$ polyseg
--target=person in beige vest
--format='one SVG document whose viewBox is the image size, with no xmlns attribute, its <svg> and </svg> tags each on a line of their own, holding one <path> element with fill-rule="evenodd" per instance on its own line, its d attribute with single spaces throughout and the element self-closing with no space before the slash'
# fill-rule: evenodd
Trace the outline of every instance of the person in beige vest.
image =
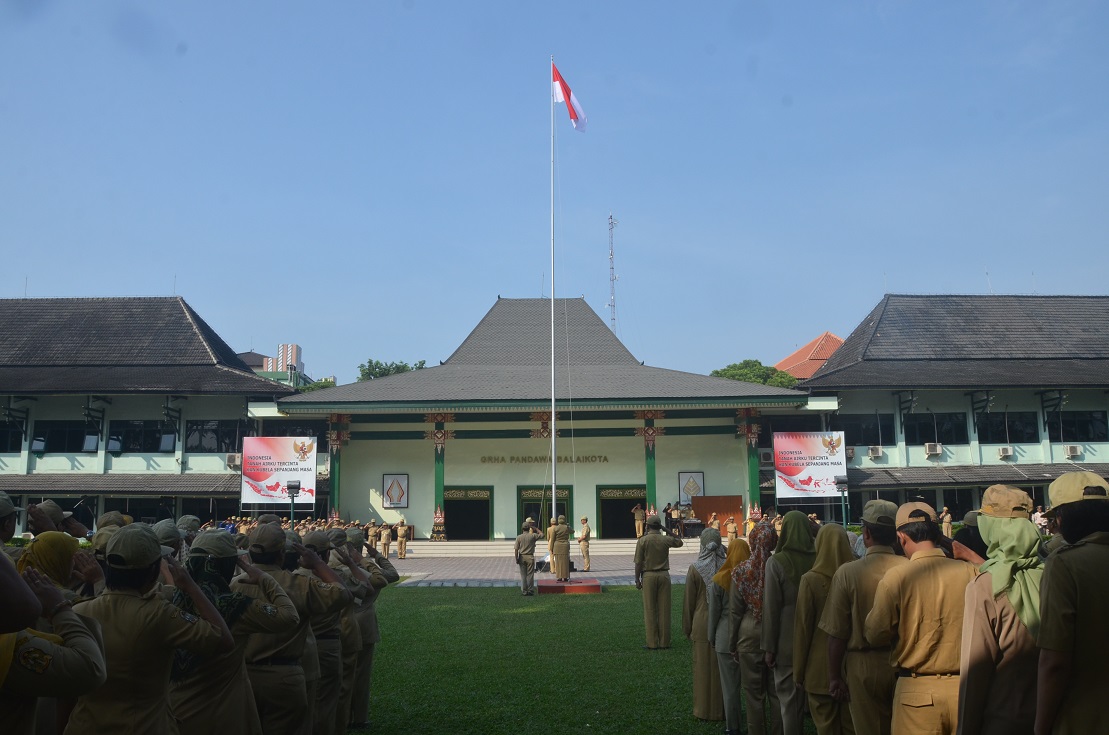
<svg viewBox="0 0 1109 735">
<path fill-rule="evenodd" d="M 588 519 L 585 515 L 580 518 L 581 527 L 578 534 L 579 547 L 583 560 L 583 571 L 590 572 L 590 558 L 589 551 L 591 534 L 591 530 L 588 524 Z"/>
<path fill-rule="evenodd" d="M 896 519 L 897 535 L 910 562 L 889 569 L 876 588 L 874 605 L 865 622 L 866 639 L 873 646 L 885 646 L 894 641 L 890 664 L 899 673 L 895 686 L 891 735 L 915 735 L 919 733 L 954 735 L 958 724 L 958 705 L 960 654 L 966 586 L 974 580 L 977 570 L 972 564 L 947 558 L 940 546 L 941 534 L 935 511 L 924 502 L 908 502 L 899 507 Z"/>
</svg>

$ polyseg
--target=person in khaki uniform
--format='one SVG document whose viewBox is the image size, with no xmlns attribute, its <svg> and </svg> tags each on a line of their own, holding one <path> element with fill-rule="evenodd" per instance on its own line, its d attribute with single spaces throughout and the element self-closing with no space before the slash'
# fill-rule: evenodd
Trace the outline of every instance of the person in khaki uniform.
<svg viewBox="0 0 1109 735">
<path fill-rule="evenodd" d="M 295 606 L 276 580 L 246 561 L 246 551 L 239 551 L 234 536 L 222 530 L 210 530 L 197 535 L 190 549 L 186 568 L 221 614 L 235 639 L 235 649 L 212 657 L 180 652 L 175 659 L 171 677 L 170 706 L 181 735 L 209 735 L 212 722 L 218 722 L 237 733 L 263 733 L 249 680 L 245 659 L 245 650 L 251 634 L 289 634 L 295 631 L 300 621 Z M 196 613 L 194 602 L 181 590 L 176 590 L 173 603 L 187 613 Z M 237 591 L 231 590 L 230 583 L 236 569 L 243 571 L 236 580 Z"/>
<path fill-rule="evenodd" d="M 556 581 L 569 582 L 570 572 L 569 552 L 570 548 L 569 541 L 571 533 L 564 514 L 557 517 L 557 524 L 552 531 L 548 546 L 551 557 L 552 570 L 556 577 Z"/>
<path fill-rule="evenodd" d="M 815 551 L 808 518 L 799 511 L 789 511 L 784 518 L 774 555 L 766 563 L 763 605 L 762 642 L 765 663 L 771 670 L 782 713 L 782 727 L 785 735 L 801 735 L 803 727 L 804 692 L 797 687 L 793 675 L 794 622 L 800 578 L 810 570 L 815 559 Z"/>
<path fill-rule="evenodd" d="M 939 516 L 939 520 L 942 526 L 942 531 L 943 535 L 949 538 L 953 537 L 953 515 L 947 506 L 944 506 Z"/>
<path fill-rule="evenodd" d="M 107 591 L 99 597 L 73 606 L 75 612 L 100 623 L 108 677 L 102 686 L 78 698 L 65 730 L 66 735 L 98 735 L 104 733 L 126 733 L 130 735 L 160 735 L 177 731 L 168 703 L 171 664 L 178 649 L 209 657 L 233 650 L 235 641 L 223 617 L 184 568 L 168 555 L 172 552 L 159 544 L 153 531 L 148 526 L 133 523 L 119 530 L 109 540 L 107 550 Z M 190 596 L 198 613 L 186 613 L 154 593 L 163 556 L 177 589 Z"/>
<path fill-rule="evenodd" d="M 645 649 L 652 650 L 661 648 L 668 649 L 671 643 L 671 582 L 669 572 L 669 549 L 683 546 L 683 540 L 663 531 L 661 520 L 653 514 L 646 522 L 647 531 L 637 542 L 634 557 L 635 586 L 642 592 L 646 639 Z"/>
<path fill-rule="evenodd" d="M 363 648 L 362 629 L 355 616 L 356 609 L 361 606 L 372 585 L 370 575 L 355 562 L 352 556 L 346 531 L 340 528 L 332 528 L 327 533 L 335 552 L 330 555 L 329 564 L 341 578 L 354 597 L 354 601 L 343 609 L 340 620 L 341 674 L 338 702 L 333 721 L 333 732 L 337 735 L 344 734 L 350 721 L 354 682 L 357 675 L 357 663 Z"/>
<path fill-rule="evenodd" d="M 796 684 L 806 692 L 809 710 L 819 735 L 854 735 L 848 703 L 839 701 L 831 695 L 829 688 L 828 651 L 828 635 L 817 626 L 827 602 L 833 576 L 838 568 L 855 559 L 846 531 L 841 525 L 822 525 L 815 539 L 815 560 L 811 570 L 802 576 L 798 590 L 797 607 L 794 623 L 793 673 Z"/>
<path fill-rule="evenodd" d="M 389 558 L 392 539 L 393 528 L 390 525 L 383 523 L 379 531 L 380 551 L 381 556 L 385 558 Z"/>
<path fill-rule="evenodd" d="M 739 537 L 739 527 L 734 518 L 734 516 L 729 516 L 726 520 L 724 527 L 726 538 L 729 543 Z"/>
<path fill-rule="evenodd" d="M 777 540 L 776 533 L 768 519 L 756 524 L 749 534 L 750 557 L 737 564 L 733 572 L 729 606 L 728 651 L 738 663 L 748 732 L 752 735 L 782 735 L 781 709 L 770 668 L 766 665 L 762 649 L 763 604 L 766 566 Z M 769 722 L 764 716 L 769 709 Z"/>
<path fill-rule="evenodd" d="M 376 645 L 381 639 L 376 610 L 376 602 L 381 589 L 399 580 L 399 575 L 387 557 L 380 555 L 365 557 L 361 554 L 364 538 L 360 529 L 348 529 L 347 538 L 353 561 L 369 575 L 369 583 L 361 602 L 354 611 L 361 635 L 362 645 L 355 662 L 355 672 L 348 725 L 356 727 L 365 726 L 368 722 L 373 664 Z"/>
<path fill-rule="evenodd" d="M 380 539 L 380 528 L 372 518 L 371 520 L 364 530 L 366 542 L 370 546 L 372 546 L 375 553 L 377 552 Z"/>
<path fill-rule="evenodd" d="M 311 630 L 310 625 L 313 616 L 336 613 L 352 598 L 337 576 L 317 554 L 293 541 L 275 524 L 265 524 L 257 527 L 249 534 L 251 559 L 256 568 L 268 575 L 283 589 L 296 609 L 300 621 L 294 628 L 283 633 L 256 633 L 248 637 L 245 649 L 246 666 L 263 732 L 267 735 L 308 735 L 311 725 L 305 673 L 301 662 Z M 287 550 L 298 554 L 301 563 L 319 578 L 314 580 L 293 573 L 283 567 L 282 558 Z M 252 585 L 244 585 L 240 578 L 232 581 L 231 588 L 236 591 L 248 591 Z"/>
<path fill-rule="evenodd" d="M 1054 519 L 1067 544 L 1048 557 L 1041 582 L 1038 679 L 1035 735 L 1072 735 L 1105 731 L 1105 669 L 1109 646 L 1106 641 L 1106 622 L 1109 618 L 1109 593 L 1105 573 L 1109 563 L 1109 482 L 1092 472 L 1064 473 L 1048 487 L 1051 506 L 1047 516 Z"/>
<path fill-rule="evenodd" d="M 683 604 L 682 629 L 685 636 L 692 644 L 693 686 L 693 716 L 703 721 L 720 721 L 724 719 L 724 706 L 719 667 L 714 654 L 715 630 L 709 631 L 709 591 L 713 577 L 725 561 L 726 556 L 719 531 L 710 527 L 701 532 L 699 556 L 687 571 Z"/>
<path fill-rule="evenodd" d="M 521 595 L 526 596 L 534 595 L 535 591 L 534 575 L 535 569 L 534 550 L 539 537 L 534 531 L 533 523 L 525 522 L 522 526 L 522 532 L 514 541 L 514 557 L 519 568 L 521 587 Z"/>
<path fill-rule="evenodd" d="M 644 535 L 645 529 L 645 512 L 640 503 L 637 503 L 631 511 L 635 523 L 636 539 L 640 538 Z"/>
<path fill-rule="evenodd" d="M 958 733 L 969 735 L 1033 735 L 1035 717 L 1037 668 L 1039 653 L 1034 637 L 1039 628 L 1040 584 L 1044 568 L 1039 557 L 1040 533 L 1031 519 L 1032 500 L 1024 490 L 996 484 L 985 491 L 977 523 L 989 556 L 979 568 L 981 573 L 966 589 L 961 652 Z"/>
<path fill-rule="evenodd" d="M 854 731 L 859 735 L 890 735 L 896 671 L 890 667 L 890 646 L 874 647 L 865 638 L 865 620 L 872 607 L 878 583 L 889 569 L 908 562 L 905 557 L 896 554 L 893 547 L 897 543 L 895 525 L 897 505 L 887 500 L 870 500 L 864 507 L 862 519 L 862 535 L 866 553 L 862 558 L 839 567 L 833 577 L 819 626 L 828 636 L 828 692 L 841 703 L 848 702 Z"/>
<path fill-rule="evenodd" d="M 591 530 L 588 524 L 588 519 L 585 515 L 580 518 L 581 527 L 578 534 L 579 547 L 583 560 L 583 571 L 590 572 L 590 559 L 589 550 L 590 546 Z"/>
<path fill-rule="evenodd" d="M 409 529 L 404 519 L 403 515 L 396 526 L 397 538 L 397 559 L 406 559 L 406 552 Z"/>
<path fill-rule="evenodd" d="M 739 735 L 741 731 L 741 719 L 742 713 L 740 668 L 737 658 L 730 649 L 730 593 L 734 585 L 733 570 L 742 562 L 750 558 L 750 550 L 746 541 L 737 539 L 736 543 L 728 545 L 725 562 L 717 571 L 708 587 L 708 618 L 706 627 L 710 645 L 715 653 L 722 695 L 726 726 L 724 735 Z"/>
<path fill-rule="evenodd" d="M 40 697 L 71 699 L 95 689 L 106 680 L 106 667 L 99 638 L 99 628 L 94 621 L 79 616 L 73 612 L 71 603 L 64 598 L 60 589 L 49 579 L 34 569 L 27 569 L 23 575 L 23 579 L 39 601 L 46 620 L 53 629 L 53 634 L 40 633 L 30 629 L 0 635 L 0 710 L 3 714 L 4 732 L 8 735 L 34 735 L 36 731 L 36 709 Z"/>
<path fill-rule="evenodd" d="M 978 572 L 971 564 L 946 557 L 939 545 L 941 534 L 934 510 L 924 502 L 910 502 L 899 506 L 896 519 L 897 536 L 910 562 L 890 569 L 877 586 L 874 605 L 865 621 L 865 636 L 872 646 L 885 646 L 896 638 L 890 663 L 899 672 L 895 687 L 891 735 L 915 735 L 919 733 L 955 734 L 957 727 L 960 653 L 965 591 Z"/>
</svg>

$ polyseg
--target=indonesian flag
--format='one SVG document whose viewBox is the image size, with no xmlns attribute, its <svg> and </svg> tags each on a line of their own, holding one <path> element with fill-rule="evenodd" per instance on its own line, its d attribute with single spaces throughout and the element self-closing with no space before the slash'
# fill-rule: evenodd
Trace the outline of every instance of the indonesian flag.
<svg viewBox="0 0 1109 735">
<path fill-rule="evenodd" d="M 553 84 L 553 92 L 554 100 L 559 103 L 566 103 L 571 122 L 575 129 L 583 133 L 587 123 L 587 117 L 578 101 L 554 64 L 552 62 Z"/>
</svg>

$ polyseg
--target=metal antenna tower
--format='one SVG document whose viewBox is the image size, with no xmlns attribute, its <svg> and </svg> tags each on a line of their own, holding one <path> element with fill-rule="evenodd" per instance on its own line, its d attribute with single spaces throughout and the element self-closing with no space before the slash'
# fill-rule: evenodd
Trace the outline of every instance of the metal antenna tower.
<svg viewBox="0 0 1109 735">
<path fill-rule="evenodd" d="M 615 289 L 618 278 L 615 272 L 614 263 L 614 247 L 613 240 L 614 230 L 618 222 L 610 213 L 608 220 L 609 240 L 609 258 L 610 272 L 609 276 L 610 284 L 610 300 L 608 304 L 610 312 L 610 322 L 612 331 L 615 333 L 617 316 L 616 305 L 616 294 Z"/>
</svg>

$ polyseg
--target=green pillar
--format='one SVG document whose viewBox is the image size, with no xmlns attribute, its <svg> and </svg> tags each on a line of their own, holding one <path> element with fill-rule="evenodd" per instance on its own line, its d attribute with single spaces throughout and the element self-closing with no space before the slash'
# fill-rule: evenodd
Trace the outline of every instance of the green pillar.
<svg viewBox="0 0 1109 735">
<path fill-rule="evenodd" d="M 646 481 L 647 509 L 656 505 L 656 479 L 655 444 L 653 439 L 645 439 L 645 467 Z M 644 420 L 645 428 L 654 427 L 654 419 L 648 418 Z"/>
<path fill-rule="evenodd" d="M 749 443 L 745 442 L 746 447 L 749 493 L 749 504 L 761 506 L 759 460 L 757 447 L 751 447 Z"/>
<path fill-rule="evenodd" d="M 441 508 L 443 503 L 445 475 L 445 442 L 441 449 L 437 446 L 432 448 L 435 452 L 435 508 Z M 443 430 L 445 427 L 445 423 L 435 423 L 435 430 Z"/>
</svg>

